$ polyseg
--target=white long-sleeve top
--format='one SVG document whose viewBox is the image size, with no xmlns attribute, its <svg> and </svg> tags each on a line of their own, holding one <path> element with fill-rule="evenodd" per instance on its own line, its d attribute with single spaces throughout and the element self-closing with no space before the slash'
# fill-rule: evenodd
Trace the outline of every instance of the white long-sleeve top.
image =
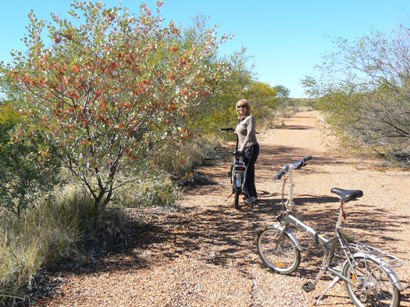
<svg viewBox="0 0 410 307">
<path fill-rule="evenodd" d="M 256 137 L 256 122 L 255 118 L 251 115 L 248 115 L 240 120 L 236 127 L 235 132 L 238 136 L 238 150 L 242 151 L 247 147 L 254 145 L 258 143 Z"/>
</svg>

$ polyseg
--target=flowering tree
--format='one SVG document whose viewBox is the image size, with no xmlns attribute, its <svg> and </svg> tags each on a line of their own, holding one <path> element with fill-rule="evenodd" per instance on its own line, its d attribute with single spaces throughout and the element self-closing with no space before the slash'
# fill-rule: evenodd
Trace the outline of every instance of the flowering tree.
<svg viewBox="0 0 410 307">
<path fill-rule="evenodd" d="M 182 31 L 172 21 L 165 27 L 159 10 L 163 3 L 158 2 L 156 15 L 145 4 L 141 5 L 139 17 L 134 15 L 126 8 L 120 7 L 106 8 L 102 2 L 95 3 L 74 1 L 70 13 L 71 21 L 52 15 L 52 22 L 39 21 L 32 11 L 29 16 L 30 22 L 27 35 L 24 40 L 27 47 L 26 52 L 15 52 L 12 64 L 2 64 L 2 87 L 8 98 L 16 103 L 27 118 L 16 136 L 16 141 L 26 139 L 35 134 L 42 134 L 47 146 L 56 149 L 64 165 L 83 183 L 94 198 L 96 209 L 104 208 L 112 198 L 114 190 L 125 182 L 118 181 L 118 173 L 125 169 L 129 170 L 130 165 L 142 166 L 148 154 L 164 139 L 180 140 L 189 137 L 189 132 L 184 124 L 189 113 L 205 101 L 214 91 L 226 74 L 226 65 L 217 62 L 216 52 L 225 38 L 217 38 L 216 29 L 201 29 L 200 39 L 187 38 Z M 46 27 L 51 42 L 47 45 L 43 33 Z"/>
</svg>

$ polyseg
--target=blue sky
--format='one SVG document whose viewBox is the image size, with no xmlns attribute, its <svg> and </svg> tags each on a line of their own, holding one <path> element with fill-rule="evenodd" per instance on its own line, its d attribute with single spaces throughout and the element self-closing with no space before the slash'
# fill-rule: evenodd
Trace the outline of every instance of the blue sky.
<svg viewBox="0 0 410 307">
<path fill-rule="evenodd" d="M 211 25 L 216 24 L 220 26 L 219 34 L 232 33 L 235 37 L 221 48 L 221 52 L 229 55 L 245 46 L 247 55 L 253 57 L 257 79 L 273 86 L 282 85 L 290 89 L 290 97 L 306 97 L 300 81 L 307 75 L 314 75 L 313 66 L 320 63 L 322 54 L 335 49 L 328 37 L 342 37 L 352 40 L 371 33 L 372 29 L 389 34 L 401 24 L 410 24 L 410 0 L 282 0 L 164 0 L 162 15 L 167 23 L 173 19 L 178 25 L 187 26 L 192 23 L 192 18 L 199 14 L 208 17 Z M 32 9 L 40 19 L 50 19 L 51 11 L 64 16 L 70 7 L 70 0 L 16 0 L 12 1 L 2 0 L 0 4 L 1 17 L 0 22 L 0 61 L 9 61 L 11 49 L 25 50 L 21 40 L 24 36 L 28 22 L 27 14 Z M 108 6 L 116 5 L 120 3 L 136 12 L 141 2 L 147 3 L 149 7 L 155 8 L 156 0 L 105 0 Z"/>
</svg>

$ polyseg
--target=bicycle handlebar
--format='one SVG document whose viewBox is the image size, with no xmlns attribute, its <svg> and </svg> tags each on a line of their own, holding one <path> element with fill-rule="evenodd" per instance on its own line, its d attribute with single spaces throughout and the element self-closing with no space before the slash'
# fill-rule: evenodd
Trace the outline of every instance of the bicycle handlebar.
<svg viewBox="0 0 410 307">
<path fill-rule="evenodd" d="M 282 178 L 288 171 L 288 166 L 284 166 L 274 177 L 274 179 L 278 180 Z"/>
<path fill-rule="evenodd" d="M 278 180 L 280 179 L 287 173 L 292 169 L 299 169 L 306 165 L 307 163 L 307 161 L 309 161 L 313 159 L 313 157 L 309 155 L 298 161 L 292 164 L 285 165 L 275 176 L 274 179 Z"/>
<path fill-rule="evenodd" d="M 229 128 L 221 128 L 218 130 L 223 131 L 232 132 L 236 130 L 233 128 L 227 127 Z"/>
</svg>

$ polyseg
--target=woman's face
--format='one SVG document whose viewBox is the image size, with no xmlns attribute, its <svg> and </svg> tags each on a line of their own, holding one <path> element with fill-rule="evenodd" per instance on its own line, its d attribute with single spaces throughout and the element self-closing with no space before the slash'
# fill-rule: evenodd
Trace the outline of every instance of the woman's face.
<svg viewBox="0 0 410 307">
<path fill-rule="evenodd" d="M 241 116 L 246 116 L 247 112 L 247 106 L 243 104 L 239 104 L 236 106 L 238 114 Z"/>
</svg>

